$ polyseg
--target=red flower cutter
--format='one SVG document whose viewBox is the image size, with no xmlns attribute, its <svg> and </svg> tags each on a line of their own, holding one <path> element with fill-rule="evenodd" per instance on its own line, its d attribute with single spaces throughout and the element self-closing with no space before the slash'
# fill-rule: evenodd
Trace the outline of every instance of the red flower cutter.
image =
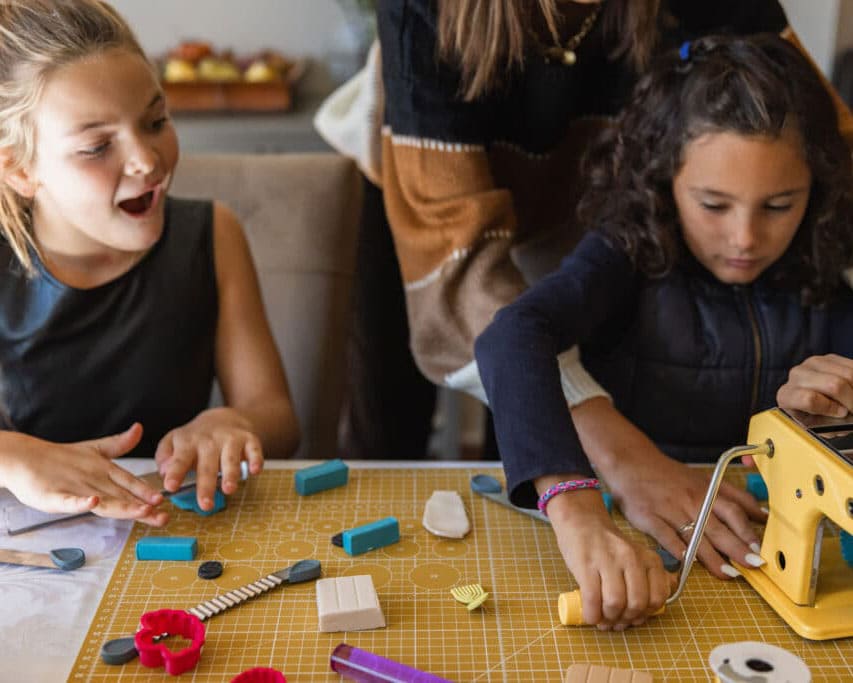
<svg viewBox="0 0 853 683">
<path fill-rule="evenodd" d="M 230 683 L 287 683 L 285 676 L 277 670 L 265 667 L 255 667 L 239 674 L 230 681 Z"/>
<path fill-rule="evenodd" d="M 195 667 L 200 657 L 201 649 L 205 639 L 205 627 L 199 618 L 182 610 L 161 609 L 143 614 L 140 620 L 142 627 L 134 636 L 134 644 L 143 665 L 150 668 L 164 667 L 168 674 L 178 675 Z M 154 642 L 164 633 L 181 636 L 191 641 L 189 645 L 181 650 L 172 651 L 165 644 Z"/>
</svg>

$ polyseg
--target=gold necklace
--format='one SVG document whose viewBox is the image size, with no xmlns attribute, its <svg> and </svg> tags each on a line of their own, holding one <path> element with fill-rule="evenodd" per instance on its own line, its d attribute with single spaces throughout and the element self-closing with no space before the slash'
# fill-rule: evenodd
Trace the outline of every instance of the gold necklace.
<svg viewBox="0 0 853 683">
<path fill-rule="evenodd" d="M 598 3 L 590 14 L 584 19 L 579 30 L 566 41 L 564 45 L 556 44 L 552 46 L 544 46 L 535 31 L 531 30 L 530 33 L 537 45 L 544 54 L 548 61 L 556 61 L 568 66 L 574 65 L 577 61 L 577 56 L 576 51 L 583 40 L 591 30 L 599 15 L 603 3 Z"/>
</svg>

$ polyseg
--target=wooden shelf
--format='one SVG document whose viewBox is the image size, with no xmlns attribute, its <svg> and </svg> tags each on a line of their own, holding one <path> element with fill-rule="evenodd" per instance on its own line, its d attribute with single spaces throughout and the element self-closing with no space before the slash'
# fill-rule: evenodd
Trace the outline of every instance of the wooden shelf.
<svg viewBox="0 0 853 683">
<path fill-rule="evenodd" d="M 292 109 L 293 100 L 290 85 L 282 81 L 265 83 L 231 82 L 226 83 L 198 82 L 163 83 L 169 109 L 174 113 L 201 112 L 283 112 Z"/>
</svg>

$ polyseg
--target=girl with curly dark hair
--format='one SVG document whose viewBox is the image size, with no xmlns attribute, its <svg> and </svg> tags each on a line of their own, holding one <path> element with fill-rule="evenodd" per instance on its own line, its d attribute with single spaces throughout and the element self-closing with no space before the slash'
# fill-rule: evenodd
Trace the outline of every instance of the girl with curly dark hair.
<svg viewBox="0 0 853 683">
<path fill-rule="evenodd" d="M 629 103 L 587 159 L 589 186 L 578 211 L 584 225 L 595 227 L 557 270 L 498 313 L 476 343 L 476 357 L 491 408 L 512 501 L 522 505 L 536 502 L 549 514 L 562 553 L 582 592 L 585 619 L 604 628 L 639 624 L 665 602 L 670 586 L 653 552 L 623 536 L 605 512 L 600 495 L 585 489 L 598 486 L 585 452 L 590 436 L 579 439 L 561 391 L 557 354 L 579 343 L 585 365 L 612 396 L 616 407 L 649 437 L 648 448 L 620 451 L 610 463 L 595 462 L 626 518 L 677 557 L 683 553 L 705 492 L 707 477 L 686 463 L 713 462 L 723 450 L 744 441 L 750 415 L 774 405 L 836 416 L 853 410 L 853 297 L 844 275 L 853 262 L 853 165 L 829 94 L 808 60 L 786 41 L 769 34 L 750 39 L 718 36 L 699 39 L 658 60 L 638 83 Z M 752 524 L 764 515 L 746 493 L 728 486 L 715 508 L 698 555 L 704 566 L 721 578 L 738 576 L 728 558 L 756 567 L 765 562 Z"/>
</svg>

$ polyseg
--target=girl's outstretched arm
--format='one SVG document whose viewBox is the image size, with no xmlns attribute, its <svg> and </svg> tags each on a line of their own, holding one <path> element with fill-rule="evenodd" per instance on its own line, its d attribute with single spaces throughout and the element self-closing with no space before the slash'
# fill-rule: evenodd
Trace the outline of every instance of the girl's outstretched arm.
<svg viewBox="0 0 853 683">
<path fill-rule="evenodd" d="M 52 513 L 74 513 L 90 511 L 99 516 L 137 520 L 160 527 L 168 520 L 168 513 L 154 509 L 163 500 L 162 495 L 144 482 L 111 461 L 135 448 L 142 434 L 142 427 L 137 423 L 122 433 L 89 441 L 64 444 L 54 443 L 19 433 L 0 432 L 0 486 L 5 486 L 23 503 L 33 508 Z"/>
<path fill-rule="evenodd" d="M 260 473 L 265 457 L 282 458 L 293 456 L 299 441 L 299 430 L 284 370 L 264 311 L 258 279 L 243 230 L 236 216 L 225 205 L 214 203 L 214 247 L 219 307 L 216 335 L 216 373 L 226 405 L 204 411 L 192 421 L 168 433 L 160 442 L 155 456 L 167 489 L 173 490 L 179 486 L 188 470 L 197 469 L 199 505 L 204 509 L 212 508 L 218 472 L 222 472 L 222 489 L 226 494 L 235 491 L 240 477 L 240 461 L 247 460 L 252 474 Z"/>
</svg>

